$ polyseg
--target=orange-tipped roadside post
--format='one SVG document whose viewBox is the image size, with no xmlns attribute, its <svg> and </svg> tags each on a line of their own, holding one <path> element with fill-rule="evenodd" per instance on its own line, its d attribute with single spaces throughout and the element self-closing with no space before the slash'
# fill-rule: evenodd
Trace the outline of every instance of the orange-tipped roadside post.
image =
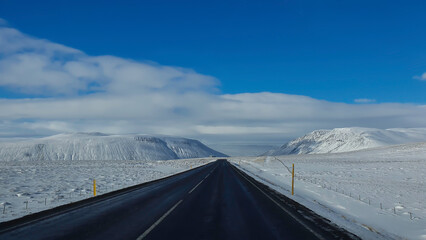
<svg viewBox="0 0 426 240">
<path fill-rule="evenodd" d="M 94 178 L 93 183 L 93 195 L 96 196 L 96 181 Z"/>
</svg>

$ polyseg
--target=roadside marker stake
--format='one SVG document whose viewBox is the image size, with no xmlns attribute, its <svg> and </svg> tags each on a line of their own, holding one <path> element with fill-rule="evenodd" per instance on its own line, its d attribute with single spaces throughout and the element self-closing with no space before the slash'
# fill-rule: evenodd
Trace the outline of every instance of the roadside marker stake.
<svg viewBox="0 0 426 240">
<path fill-rule="evenodd" d="M 294 162 L 292 165 L 292 195 L 294 195 Z"/>
<path fill-rule="evenodd" d="M 94 178 L 93 183 L 93 193 L 95 197 L 96 195 L 96 181 Z"/>
</svg>

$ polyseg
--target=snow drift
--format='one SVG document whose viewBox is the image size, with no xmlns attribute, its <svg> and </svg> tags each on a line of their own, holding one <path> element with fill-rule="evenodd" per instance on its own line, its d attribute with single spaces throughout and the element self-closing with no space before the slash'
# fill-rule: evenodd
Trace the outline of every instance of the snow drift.
<svg viewBox="0 0 426 240">
<path fill-rule="evenodd" d="M 0 161 L 27 160 L 164 160 L 190 158 L 196 158 L 213 156 L 227 156 L 206 146 L 197 140 L 175 137 L 140 135 L 110 135 L 99 133 L 74 133 L 72 134 L 61 134 L 49 137 L 39 139 L 16 142 L 0 142 Z"/>
<path fill-rule="evenodd" d="M 317 130 L 287 143 L 278 149 L 271 150 L 261 155 L 264 156 L 273 156 L 293 154 L 309 154 L 330 153 L 347 152 L 370 148 L 392 145 L 426 141 L 426 128 L 409 128 L 405 129 L 401 128 L 389 129 L 384 130 L 371 128 L 360 128 L 354 127 L 352 128 L 338 128 L 330 130 Z"/>
</svg>

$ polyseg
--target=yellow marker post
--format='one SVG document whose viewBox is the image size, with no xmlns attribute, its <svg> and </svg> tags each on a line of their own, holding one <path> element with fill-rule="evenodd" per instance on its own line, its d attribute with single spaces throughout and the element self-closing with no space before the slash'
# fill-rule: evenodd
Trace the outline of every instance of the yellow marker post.
<svg viewBox="0 0 426 240">
<path fill-rule="evenodd" d="M 292 170 L 292 195 L 294 195 L 294 164 L 291 166 L 293 167 Z"/>
<path fill-rule="evenodd" d="M 95 197 L 96 195 L 96 181 L 94 178 L 93 183 L 93 193 Z"/>
</svg>

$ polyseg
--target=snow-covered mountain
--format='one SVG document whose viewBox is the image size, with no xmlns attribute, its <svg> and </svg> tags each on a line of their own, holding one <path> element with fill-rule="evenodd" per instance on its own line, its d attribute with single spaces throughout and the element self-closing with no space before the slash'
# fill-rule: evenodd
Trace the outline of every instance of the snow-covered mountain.
<svg viewBox="0 0 426 240">
<path fill-rule="evenodd" d="M 266 155 L 272 156 L 292 154 L 308 154 L 331 153 L 355 151 L 358 150 L 383 146 L 401 144 L 415 142 L 426 142 L 426 128 L 405 128 L 386 129 L 362 128 L 355 127 L 351 128 L 338 128 L 330 130 L 317 130 L 287 143 L 278 149 L 273 149 L 261 155 L 267 156 Z"/>
<path fill-rule="evenodd" d="M 0 161 L 23 160 L 164 160 L 188 158 L 195 158 L 213 156 L 227 156 L 206 146 L 197 140 L 175 137 L 140 135 L 110 135 L 99 133 L 75 133 L 71 134 L 60 134 L 49 137 L 15 142 L 0 142 Z"/>
</svg>

